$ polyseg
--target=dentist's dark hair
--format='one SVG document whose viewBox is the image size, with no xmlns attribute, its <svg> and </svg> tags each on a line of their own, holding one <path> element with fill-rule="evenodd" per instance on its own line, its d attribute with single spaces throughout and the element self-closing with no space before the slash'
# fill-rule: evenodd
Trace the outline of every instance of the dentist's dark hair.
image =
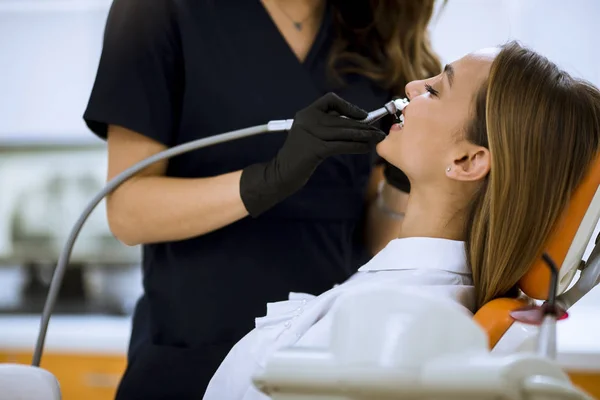
<svg viewBox="0 0 600 400">
<path fill-rule="evenodd" d="M 598 155 L 600 139 L 600 91 L 589 83 L 572 77 L 546 58 L 514 42 L 504 45 L 492 64 L 489 77 L 475 98 L 474 118 L 467 130 L 467 138 L 474 144 L 487 147 L 491 155 L 490 171 L 469 208 L 466 223 L 466 251 L 476 290 L 478 308 L 497 297 L 516 295 L 518 283 L 544 251 L 543 247 L 560 218 L 572 195 Z"/>
<path fill-rule="evenodd" d="M 404 88 L 408 82 L 428 78 L 439 74 L 442 68 L 440 59 L 432 49 L 430 41 L 428 27 L 434 12 L 434 0 L 332 0 L 336 36 L 329 59 L 330 70 L 334 77 L 342 81 L 345 74 L 360 74 L 378 82 L 380 86 L 390 90 L 397 95 L 404 97 Z"/>
</svg>

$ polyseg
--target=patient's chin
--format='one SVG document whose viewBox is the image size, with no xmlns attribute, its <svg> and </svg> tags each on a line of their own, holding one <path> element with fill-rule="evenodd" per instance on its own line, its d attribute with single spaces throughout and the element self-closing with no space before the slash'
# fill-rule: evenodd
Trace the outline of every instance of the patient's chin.
<svg viewBox="0 0 600 400">
<path fill-rule="evenodd" d="M 379 143 L 376 147 L 377 154 L 387 162 L 397 167 L 399 155 L 396 146 L 393 141 L 388 138 Z"/>
<path fill-rule="evenodd" d="M 379 156 L 387 160 L 386 156 L 388 144 L 385 143 L 389 141 L 389 137 L 386 137 L 383 141 L 379 142 L 376 146 L 376 151 Z"/>
</svg>

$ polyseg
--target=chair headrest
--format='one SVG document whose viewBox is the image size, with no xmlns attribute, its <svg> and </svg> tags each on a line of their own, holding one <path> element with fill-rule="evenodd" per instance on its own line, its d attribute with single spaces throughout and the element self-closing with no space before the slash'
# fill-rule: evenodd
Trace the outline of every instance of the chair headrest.
<svg viewBox="0 0 600 400">
<path fill-rule="evenodd" d="M 600 194 L 599 190 L 600 180 L 600 156 L 598 156 L 587 175 L 574 193 L 559 222 L 550 237 L 544 249 L 553 259 L 560 269 L 558 294 L 564 292 L 571 282 L 579 266 L 585 251 L 600 217 Z M 520 289 L 529 297 L 540 300 L 546 300 L 547 298 L 551 275 L 548 267 L 540 257 L 525 276 L 519 282 Z"/>
</svg>

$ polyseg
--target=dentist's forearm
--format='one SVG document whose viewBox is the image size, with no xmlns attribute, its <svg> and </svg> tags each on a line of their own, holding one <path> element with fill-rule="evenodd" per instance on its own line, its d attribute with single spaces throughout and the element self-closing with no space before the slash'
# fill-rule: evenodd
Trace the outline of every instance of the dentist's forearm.
<svg viewBox="0 0 600 400">
<path fill-rule="evenodd" d="M 231 173 L 209 178 L 199 178 L 195 179 L 158 176 L 145 176 L 126 183 L 107 198 L 107 212 L 109 224 L 112 232 L 119 240 L 128 245 L 133 245 L 182 240 L 202 235 L 221 228 L 243 218 L 248 214 L 240 197 L 239 186 L 241 171 Z"/>
<path fill-rule="evenodd" d="M 240 195 L 240 184 L 241 170 L 217 176 L 202 178 L 178 178 L 166 176 L 168 161 L 162 160 L 151 165 L 125 182 L 106 198 L 107 215 L 110 228 L 114 236 L 127 245 L 133 245 L 182 240 L 205 234 L 230 224 L 246 216 L 247 212 Z M 140 161 L 166 149 L 165 145 L 126 128 L 111 125 L 108 130 L 108 180 L 112 179 L 123 171 Z"/>
</svg>

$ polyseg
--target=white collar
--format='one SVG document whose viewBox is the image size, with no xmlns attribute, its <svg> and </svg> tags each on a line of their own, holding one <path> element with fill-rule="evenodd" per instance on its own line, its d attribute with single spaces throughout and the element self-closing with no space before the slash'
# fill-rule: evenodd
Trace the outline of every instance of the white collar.
<svg viewBox="0 0 600 400">
<path fill-rule="evenodd" d="M 465 242 L 437 238 L 415 237 L 410 238 L 394 239 L 370 261 L 358 270 L 363 272 L 368 271 L 424 269 L 440 270 L 463 274 L 471 274 L 466 261 Z"/>
</svg>

